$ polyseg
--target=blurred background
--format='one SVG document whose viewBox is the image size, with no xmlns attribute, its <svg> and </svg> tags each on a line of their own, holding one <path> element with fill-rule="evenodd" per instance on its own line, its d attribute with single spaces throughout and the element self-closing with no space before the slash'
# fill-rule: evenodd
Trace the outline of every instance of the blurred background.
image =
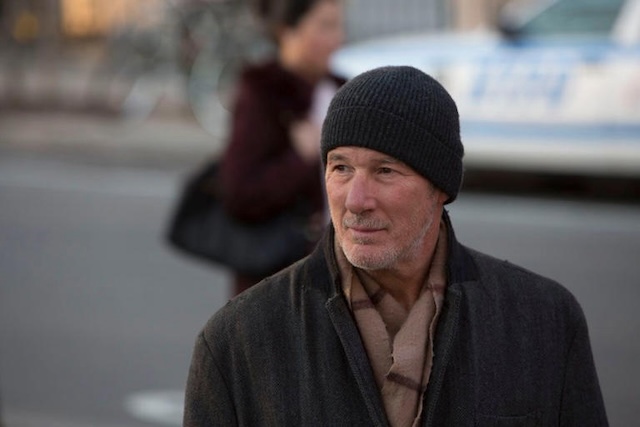
<svg viewBox="0 0 640 427">
<path fill-rule="evenodd" d="M 0 426 L 180 426 L 182 394 L 194 338 L 209 316 L 228 300 L 229 271 L 182 257 L 165 245 L 164 231 L 186 175 L 224 149 L 233 80 L 244 61 L 259 61 L 272 50 L 249 11 L 248 0 L 0 0 Z M 640 2 L 636 0 L 345 0 L 347 43 L 334 57 L 334 70 L 348 78 L 371 67 L 389 64 L 412 64 L 436 76 L 450 90 L 460 109 L 467 168 L 462 194 L 449 210 L 461 242 L 559 280 L 579 298 L 589 322 L 595 359 L 612 426 L 637 425 L 640 395 L 640 316 L 636 309 L 640 294 Z"/>
</svg>

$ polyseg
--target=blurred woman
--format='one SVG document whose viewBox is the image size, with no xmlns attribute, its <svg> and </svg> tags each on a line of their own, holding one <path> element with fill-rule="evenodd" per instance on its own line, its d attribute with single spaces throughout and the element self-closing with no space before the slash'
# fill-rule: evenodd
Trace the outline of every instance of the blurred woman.
<svg viewBox="0 0 640 427">
<path fill-rule="evenodd" d="M 319 232 L 325 224 L 324 203 L 320 154 L 320 125 L 329 100 L 344 80 L 330 73 L 329 63 L 332 53 L 339 48 L 344 38 L 342 4 L 340 0 L 263 0 L 258 2 L 257 11 L 277 47 L 275 58 L 261 64 L 249 66 L 242 74 L 238 85 L 229 142 L 222 159 L 220 171 L 220 180 L 227 210 L 236 218 L 257 222 L 266 221 L 284 211 L 303 208 L 308 219 L 307 229 L 317 231 L 315 238 L 319 238 Z M 233 294 L 239 294 L 263 278 L 236 274 Z M 280 264 L 264 274 L 271 274 L 285 266 Z"/>
</svg>

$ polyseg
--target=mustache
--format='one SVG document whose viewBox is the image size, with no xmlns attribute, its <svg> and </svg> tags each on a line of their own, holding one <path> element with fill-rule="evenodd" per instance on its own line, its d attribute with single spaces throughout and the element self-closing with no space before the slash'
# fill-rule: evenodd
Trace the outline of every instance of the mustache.
<svg viewBox="0 0 640 427">
<path fill-rule="evenodd" d="M 381 229 L 386 228 L 387 223 L 380 220 L 360 215 L 356 215 L 352 216 L 346 217 L 342 219 L 342 225 L 347 228 L 354 228 L 377 229 Z"/>
</svg>

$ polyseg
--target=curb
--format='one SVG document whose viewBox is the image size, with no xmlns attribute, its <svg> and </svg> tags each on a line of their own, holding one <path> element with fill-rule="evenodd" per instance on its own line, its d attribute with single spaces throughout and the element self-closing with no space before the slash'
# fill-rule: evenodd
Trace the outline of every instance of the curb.
<svg viewBox="0 0 640 427">
<path fill-rule="evenodd" d="M 51 111 L 5 111 L 0 114 L 0 150 L 18 151 L 39 154 L 100 158 L 111 161 L 140 162 L 180 163 L 189 162 L 219 154 L 224 145 L 199 127 L 193 118 L 185 115 L 155 115 L 141 122 L 129 122 L 112 116 L 55 110 Z"/>
</svg>

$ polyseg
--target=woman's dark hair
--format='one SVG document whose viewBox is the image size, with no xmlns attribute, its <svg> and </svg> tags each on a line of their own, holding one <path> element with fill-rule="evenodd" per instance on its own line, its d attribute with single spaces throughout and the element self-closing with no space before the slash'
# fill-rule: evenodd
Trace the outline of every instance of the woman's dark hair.
<svg viewBox="0 0 640 427">
<path fill-rule="evenodd" d="M 295 27 L 300 21 L 313 7 L 317 3 L 325 0 L 254 0 L 254 9 L 258 17 L 262 22 L 267 33 L 271 37 L 275 39 L 277 38 L 278 31 L 284 27 Z"/>
</svg>

